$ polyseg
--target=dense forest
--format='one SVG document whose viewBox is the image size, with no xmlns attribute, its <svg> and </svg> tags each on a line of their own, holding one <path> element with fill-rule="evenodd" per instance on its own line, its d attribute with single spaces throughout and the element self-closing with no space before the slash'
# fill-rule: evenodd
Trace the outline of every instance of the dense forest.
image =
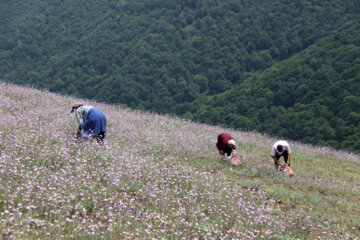
<svg viewBox="0 0 360 240">
<path fill-rule="evenodd" d="M 341 149 L 360 152 L 360 23 L 359 19 L 360 3 L 356 0 L 271 0 L 110 0 L 26 0 L 13 1 L 8 0 L 0 2 L 0 80 L 109 103 L 124 104 L 129 107 L 180 116 L 197 121 L 251 131 L 257 131 L 284 138 Z"/>
</svg>

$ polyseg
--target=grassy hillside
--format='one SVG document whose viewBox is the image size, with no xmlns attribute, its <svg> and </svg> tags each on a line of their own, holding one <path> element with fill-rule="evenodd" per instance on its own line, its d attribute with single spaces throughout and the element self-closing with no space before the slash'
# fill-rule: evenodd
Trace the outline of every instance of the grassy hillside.
<svg viewBox="0 0 360 240">
<path fill-rule="evenodd" d="M 292 179 L 275 172 L 269 154 L 272 143 L 276 140 L 260 134 L 241 132 L 154 114 L 62 96 L 42 91 L 10 85 L 0 83 L 0 235 L 5 239 L 174 239 L 214 239 L 225 238 L 248 239 L 359 239 L 360 227 L 358 203 L 360 199 L 360 159 L 358 155 L 290 142 L 293 151 L 292 166 L 298 175 Z M 105 148 L 91 141 L 83 143 L 74 141 L 76 125 L 75 117 L 69 113 L 70 107 L 77 100 L 99 107 L 107 115 L 108 127 Z M 224 131 L 229 132 L 236 138 L 243 165 L 239 168 L 234 168 L 220 161 L 215 145 L 217 135 Z"/>
</svg>

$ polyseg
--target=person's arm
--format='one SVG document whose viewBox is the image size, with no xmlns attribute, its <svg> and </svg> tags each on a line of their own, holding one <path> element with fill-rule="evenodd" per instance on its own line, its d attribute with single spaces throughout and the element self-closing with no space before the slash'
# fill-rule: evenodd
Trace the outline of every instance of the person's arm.
<svg viewBox="0 0 360 240">
<path fill-rule="evenodd" d="M 229 156 L 224 156 L 226 157 L 226 161 L 230 163 L 231 163 L 233 158 L 237 156 L 237 153 L 235 149 L 232 149 L 232 150 Z"/>
<path fill-rule="evenodd" d="M 225 154 L 221 153 L 219 153 L 222 159 L 222 160 L 227 161 Z"/>
<path fill-rule="evenodd" d="M 276 149 L 275 145 L 274 145 L 271 150 L 271 153 L 270 154 L 274 161 L 275 162 L 279 165 L 281 166 L 280 163 L 279 159 L 278 159 L 275 157 Z"/>
<path fill-rule="evenodd" d="M 225 152 L 221 150 L 219 150 L 219 153 L 222 159 L 222 160 L 227 161 L 227 157 Z"/>
<path fill-rule="evenodd" d="M 231 154 L 232 154 L 233 157 L 237 155 L 237 151 L 234 149 L 233 149 Z"/>
<path fill-rule="evenodd" d="M 223 160 L 227 162 L 231 162 L 231 157 L 229 160 L 227 154 L 223 152 L 218 151 L 220 152 L 219 153 L 222 159 Z"/>
<path fill-rule="evenodd" d="M 79 125 L 82 126 L 80 125 L 84 122 L 84 118 L 82 109 L 77 109 L 76 112 L 76 118 L 78 122 Z"/>
<path fill-rule="evenodd" d="M 290 161 L 291 155 L 292 154 L 288 153 L 288 159 L 287 164 L 290 165 Z"/>
<path fill-rule="evenodd" d="M 281 166 L 280 162 L 275 156 L 271 156 L 276 163 L 280 166 Z"/>
<path fill-rule="evenodd" d="M 286 150 L 288 154 L 287 153 L 288 157 L 286 162 L 289 166 L 290 165 L 291 151 L 291 149 L 288 143 L 285 145 L 285 150 Z"/>
<path fill-rule="evenodd" d="M 76 137 L 79 139 L 83 136 L 82 135 L 81 125 L 79 125 L 79 127 L 77 131 Z"/>
</svg>

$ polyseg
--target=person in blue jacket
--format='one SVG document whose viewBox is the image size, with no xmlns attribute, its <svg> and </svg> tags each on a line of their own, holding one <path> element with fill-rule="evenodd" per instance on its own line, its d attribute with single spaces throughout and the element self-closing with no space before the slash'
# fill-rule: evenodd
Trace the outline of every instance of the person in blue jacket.
<svg viewBox="0 0 360 240">
<path fill-rule="evenodd" d="M 77 120 L 79 124 L 79 128 L 77 134 L 78 138 L 82 137 L 84 139 L 95 138 L 99 144 L 103 144 L 106 133 L 106 118 L 104 113 L 100 110 L 96 108 L 89 105 L 78 104 L 74 104 L 72 107 L 71 113 L 75 111 L 75 115 Z"/>
</svg>

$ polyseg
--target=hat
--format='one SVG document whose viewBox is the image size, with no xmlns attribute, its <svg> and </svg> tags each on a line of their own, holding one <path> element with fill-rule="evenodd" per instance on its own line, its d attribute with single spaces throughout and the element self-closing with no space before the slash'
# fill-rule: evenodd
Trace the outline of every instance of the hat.
<svg viewBox="0 0 360 240">
<path fill-rule="evenodd" d="M 229 146 L 230 144 L 234 146 L 236 145 L 236 144 L 235 140 L 232 139 L 228 141 Z"/>
<path fill-rule="evenodd" d="M 74 110 L 75 110 L 81 106 L 83 106 L 83 104 L 79 103 L 75 103 L 77 104 L 73 104 L 72 109 L 70 113 L 74 112 Z"/>
</svg>

